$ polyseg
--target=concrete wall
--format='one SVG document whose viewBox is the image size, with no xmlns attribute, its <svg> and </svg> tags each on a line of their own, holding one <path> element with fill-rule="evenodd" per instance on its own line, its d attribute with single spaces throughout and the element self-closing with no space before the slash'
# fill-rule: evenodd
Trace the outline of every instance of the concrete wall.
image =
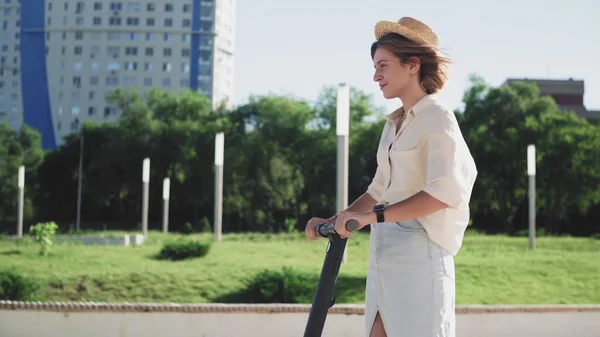
<svg viewBox="0 0 600 337">
<path fill-rule="evenodd" d="M 156 336 L 185 337 L 228 337 L 232 336 L 291 337 L 302 336 L 308 313 L 309 307 L 298 305 L 151 305 L 65 304 L 45 304 L 0 302 L 0 336 L 13 337 L 53 336 L 68 337 L 82 336 L 91 337 L 151 337 Z M 519 337 L 600 336 L 600 306 L 572 307 L 568 306 L 550 307 L 461 307 L 457 309 L 457 337 Z M 332 337 L 363 337 L 363 325 L 362 306 L 340 306 L 333 308 L 328 316 L 323 336 Z"/>
</svg>

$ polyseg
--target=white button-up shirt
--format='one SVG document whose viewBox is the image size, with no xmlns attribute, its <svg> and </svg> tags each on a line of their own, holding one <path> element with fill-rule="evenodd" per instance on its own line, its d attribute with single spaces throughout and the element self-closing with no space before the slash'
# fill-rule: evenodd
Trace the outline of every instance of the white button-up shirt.
<svg viewBox="0 0 600 337">
<path fill-rule="evenodd" d="M 397 203 L 421 191 L 425 191 L 450 207 L 418 219 L 428 233 L 430 239 L 455 256 L 462 245 L 464 234 L 470 218 L 469 202 L 477 174 L 476 166 L 461 132 L 454 113 L 438 101 L 436 95 L 427 95 L 408 111 L 399 131 L 396 133 L 397 122 L 405 110 L 401 108 L 388 115 L 381 137 L 377 153 L 378 166 L 374 177 L 366 192 L 380 203 Z"/>
</svg>

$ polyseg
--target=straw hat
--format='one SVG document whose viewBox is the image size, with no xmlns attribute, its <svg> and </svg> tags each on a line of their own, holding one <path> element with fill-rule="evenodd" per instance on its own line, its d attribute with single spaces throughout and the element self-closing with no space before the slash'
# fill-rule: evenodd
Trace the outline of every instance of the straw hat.
<svg viewBox="0 0 600 337">
<path fill-rule="evenodd" d="M 434 48 L 439 48 L 439 38 L 433 30 L 422 22 L 410 17 L 402 17 L 398 22 L 386 21 L 381 21 L 375 24 L 375 38 L 378 40 L 386 34 L 391 33 L 397 33 L 418 44 L 423 45 L 430 46 Z"/>
</svg>

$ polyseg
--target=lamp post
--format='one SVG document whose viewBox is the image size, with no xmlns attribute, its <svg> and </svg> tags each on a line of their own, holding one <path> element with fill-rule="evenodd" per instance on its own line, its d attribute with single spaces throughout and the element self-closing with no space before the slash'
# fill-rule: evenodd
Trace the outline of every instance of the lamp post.
<svg viewBox="0 0 600 337">
<path fill-rule="evenodd" d="M 223 184 L 223 175 L 224 153 L 224 132 L 220 132 L 216 134 L 215 143 L 215 157 L 214 161 L 215 167 L 215 172 L 214 211 L 214 241 L 221 241 L 222 235 L 222 206 Z"/>
<path fill-rule="evenodd" d="M 349 132 L 350 98 L 350 93 L 349 86 L 344 83 L 340 83 L 338 87 L 337 100 L 336 125 L 336 132 L 338 140 L 337 159 L 337 212 L 339 213 L 347 208 L 348 200 L 348 178 L 349 174 L 348 165 L 348 156 L 349 142 L 348 138 Z M 343 257 L 343 263 L 347 262 L 347 249 L 345 249 Z"/>
<path fill-rule="evenodd" d="M 529 178 L 529 249 L 535 249 L 536 217 L 536 205 L 535 207 L 536 199 L 535 181 L 536 173 L 536 160 L 535 145 L 531 144 L 527 146 L 527 171 Z"/>
<path fill-rule="evenodd" d="M 23 218 L 24 196 L 25 172 L 24 166 L 20 166 L 18 170 L 18 205 L 17 234 L 18 238 L 23 236 Z"/>
<path fill-rule="evenodd" d="M 144 236 L 147 240 L 148 228 L 148 217 L 149 189 L 150 167 L 150 159 L 146 157 L 143 161 L 143 170 L 142 174 L 143 190 L 143 195 L 142 218 L 142 231 Z"/>
<path fill-rule="evenodd" d="M 163 232 L 166 233 L 168 232 L 168 219 L 170 191 L 170 179 L 166 177 L 163 181 L 163 220 L 162 222 Z"/>
</svg>

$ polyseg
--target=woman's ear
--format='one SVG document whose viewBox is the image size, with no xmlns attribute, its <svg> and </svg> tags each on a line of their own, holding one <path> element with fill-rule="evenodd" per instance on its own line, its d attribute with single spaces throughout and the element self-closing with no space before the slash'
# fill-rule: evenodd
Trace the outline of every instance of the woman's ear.
<svg viewBox="0 0 600 337">
<path fill-rule="evenodd" d="M 420 60 L 418 57 L 414 56 L 413 56 L 409 58 L 407 63 L 409 67 L 409 73 L 413 75 L 416 74 L 418 74 L 420 70 Z"/>
</svg>

